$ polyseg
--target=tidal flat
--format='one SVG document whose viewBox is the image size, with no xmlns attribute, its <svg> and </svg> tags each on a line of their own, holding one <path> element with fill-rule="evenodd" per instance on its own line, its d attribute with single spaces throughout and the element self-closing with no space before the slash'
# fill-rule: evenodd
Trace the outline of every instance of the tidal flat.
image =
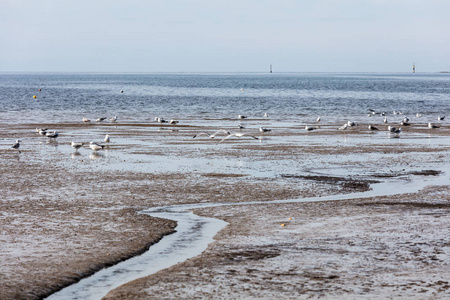
<svg viewBox="0 0 450 300">
<path fill-rule="evenodd" d="M 0 299 L 41 299 L 104 268 L 138 255 L 176 230 L 176 222 L 139 213 L 152 207 L 203 204 L 203 208 L 192 209 L 196 214 L 225 221 L 229 224 L 214 236 L 214 240 L 202 254 L 121 286 L 107 293 L 105 299 L 190 298 L 331 298 L 444 298 L 449 296 L 450 220 L 449 165 L 450 129 L 444 125 L 435 130 L 428 129 L 425 123 L 406 127 L 399 137 L 390 135 L 383 124 L 377 132 L 367 130 L 366 123 L 344 131 L 336 130 L 341 124 L 325 122 L 309 133 L 299 126 L 274 125 L 271 132 L 260 135 L 257 129 L 262 120 L 248 120 L 242 132 L 260 138 L 230 138 L 219 143 L 225 136 L 192 138 L 202 131 L 214 133 L 218 125 L 196 124 L 183 119 L 177 126 L 137 122 L 91 124 L 69 123 L 1 125 L 0 131 L 5 138 L 0 141 L 1 202 Z M 36 126 L 58 129 L 60 136 L 55 140 L 40 136 L 35 131 Z M 87 146 L 90 140 L 101 142 L 107 132 L 112 138 L 102 151 L 94 152 Z M 221 127 L 235 133 L 234 121 L 221 120 Z M 21 153 L 11 148 L 11 140 L 22 139 Z M 70 141 L 87 143 L 77 151 L 70 147 Z"/>
</svg>

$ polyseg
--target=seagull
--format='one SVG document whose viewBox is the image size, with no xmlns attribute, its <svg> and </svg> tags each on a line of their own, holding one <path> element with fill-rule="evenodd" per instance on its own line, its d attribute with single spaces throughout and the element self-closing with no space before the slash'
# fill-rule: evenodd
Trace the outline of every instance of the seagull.
<svg viewBox="0 0 450 300">
<path fill-rule="evenodd" d="M 20 154 L 20 150 L 19 149 L 21 140 L 16 140 L 16 141 L 12 146 L 13 149 L 17 149 Z"/>
<path fill-rule="evenodd" d="M 317 129 L 316 127 L 306 125 L 305 128 L 305 130 L 310 131 Z"/>
<path fill-rule="evenodd" d="M 155 116 L 155 121 L 159 122 L 160 123 L 166 123 L 167 121 L 162 118 L 156 117 Z"/>
<path fill-rule="evenodd" d="M 403 120 L 403 122 L 408 123 L 410 119 L 406 116 L 405 116 Z"/>
<path fill-rule="evenodd" d="M 338 128 L 338 130 L 346 130 L 348 128 L 348 124 L 346 122 L 344 125 Z"/>
<path fill-rule="evenodd" d="M 105 143 L 109 143 L 110 141 L 110 136 L 107 134 L 104 139 L 104 141 Z"/>
<path fill-rule="evenodd" d="M 438 121 L 441 121 L 445 119 L 445 116 L 438 116 Z"/>
<path fill-rule="evenodd" d="M 121 90 L 120 93 L 123 93 L 125 91 Z"/>
<path fill-rule="evenodd" d="M 387 118 L 385 115 L 383 122 L 385 124 L 389 123 L 388 122 Z"/>
<path fill-rule="evenodd" d="M 59 134 L 56 130 L 52 132 L 47 132 L 46 135 L 47 137 L 52 138 L 56 138 L 60 135 Z"/>
<path fill-rule="evenodd" d="M 250 137 L 254 139 L 259 139 L 259 138 L 254 136 L 243 134 L 245 133 L 241 133 L 237 132 L 239 133 L 230 134 L 219 142 L 219 144 L 223 142 L 225 140 L 233 136 L 235 136 L 239 138 L 243 136 L 247 136 Z"/>
<path fill-rule="evenodd" d="M 169 124 L 174 125 L 178 124 L 179 122 L 179 121 L 172 119 L 171 119 L 169 123 Z"/>
<path fill-rule="evenodd" d="M 199 136 L 205 135 L 213 139 L 216 135 L 220 133 L 224 133 L 228 135 L 232 134 L 228 131 L 224 129 L 220 129 L 218 130 L 213 134 L 212 135 L 207 132 L 202 132 L 193 136 L 193 138 L 195 138 Z"/>
<path fill-rule="evenodd" d="M 102 150 L 104 147 L 104 145 L 100 145 L 92 141 L 91 140 L 89 147 L 90 145 L 90 147 L 94 152 L 98 150 Z"/>
<path fill-rule="evenodd" d="M 316 120 L 316 121 L 318 124 L 321 120 L 321 116 L 319 116 Z"/>
<path fill-rule="evenodd" d="M 357 124 L 351 121 L 348 121 L 347 124 L 350 128 L 351 127 L 357 126 Z"/>
<path fill-rule="evenodd" d="M 268 113 L 266 113 L 268 112 L 264 113 L 264 117 L 267 118 L 268 118 Z"/>
<path fill-rule="evenodd" d="M 112 123 L 115 123 L 117 120 L 117 116 L 115 116 L 109 119 Z"/>
<path fill-rule="evenodd" d="M 369 130 L 380 130 L 378 128 L 371 125 L 369 125 L 368 129 L 369 127 Z"/>
<path fill-rule="evenodd" d="M 80 142 L 71 142 L 71 147 L 73 147 L 76 151 L 84 145 L 84 143 Z"/>
<path fill-rule="evenodd" d="M 87 123 L 91 121 L 91 120 L 84 117 L 82 118 L 84 119 L 82 119 L 84 123 Z"/>
<path fill-rule="evenodd" d="M 428 127 L 432 129 L 436 128 L 440 128 L 440 127 L 431 123 L 428 123 Z"/>
<path fill-rule="evenodd" d="M 96 122 L 100 122 L 104 121 L 107 117 L 101 117 L 97 119 L 96 118 Z"/>
<path fill-rule="evenodd" d="M 245 127 L 241 124 L 239 124 L 237 125 L 239 129 L 245 129 Z"/>
<path fill-rule="evenodd" d="M 388 126 L 388 131 L 393 133 L 397 133 L 397 134 L 401 133 L 402 129 L 401 128 L 397 129 L 396 128 L 392 126 Z"/>
<path fill-rule="evenodd" d="M 259 130 L 263 135 L 265 132 L 270 132 L 271 130 L 272 129 L 268 129 L 266 128 L 260 127 Z"/>
<path fill-rule="evenodd" d="M 47 132 L 47 129 L 45 128 L 46 129 L 42 128 L 36 128 L 36 131 L 41 135 L 45 136 Z"/>
<path fill-rule="evenodd" d="M 416 112 L 416 117 L 422 117 L 424 115 L 417 113 Z"/>
<path fill-rule="evenodd" d="M 238 118 L 241 119 L 245 119 L 248 117 L 243 115 L 238 115 Z"/>
</svg>

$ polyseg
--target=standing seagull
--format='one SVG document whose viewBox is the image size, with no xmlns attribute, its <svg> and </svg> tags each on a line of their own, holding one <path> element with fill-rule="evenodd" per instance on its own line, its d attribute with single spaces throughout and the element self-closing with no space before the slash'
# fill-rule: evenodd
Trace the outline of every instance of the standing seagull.
<svg viewBox="0 0 450 300">
<path fill-rule="evenodd" d="M 348 124 L 346 122 L 344 125 L 338 128 L 338 130 L 346 130 L 348 128 Z"/>
<path fill-rule="evenodd" d="M 13 144 L 12 148 L 15 149 L 17 149 L 19 154 L 20 153 L 22 152 L 19 150 L 21 140 L 15 140 L 17 141 Z"/>
<path fill-rule="evenodd" d="M 104 139 L 104 141 L 105 143 L 109 143 L 110 141 L 110 136 L 107 134 Z"/>
<path fill-rule="evenodd" d="M 82 119 L 84 123 L 86 123 L 90 122 L 90 119 L 88 119 L 84 117 L 82 118 L 84 119 Z"/>
<path fill-rule="evenodd" d="M 320 123 L 321 119 L 321 116 L 319 116 L 316 120 L 317 123 Z"/>
<path fill-rule="evenodd" d="M 115 123 L 117 120 L 117 116 L 115 116 L 109 119 L 111 121 L 109 122 Z"/>
<path fill-rule="evenodd" d="M 246 119 L 248 117 L 243 115 L 238 115 L 238 118 L 242 120 L 242 119 Z"/>
<path fill-rule="evenodd" d="M 73 147 L 76 151 L 84 145 L 84 143 L 80 142 L 71 142 L 71 147 Z"/>
<path fill-rule="evenodd" d="M 376 130 L 380 130 L 378 128 L 371 125 L 370 124 L 368 128 L 370 128 L 368 129 L 373 131 Z"/>
<path fill-rule="evenodd" d="M 102 150 L 104 147 L 104 145 L 100 145 L 92 141 L 91 141 L 89 146 L 90 146 L 91 149 L 95 152 L 99 150 Z"/>
<path fill-rule="evenodd" d="M 102 122 L 108 117 L 101 117 L 97 119 L 96 118 L 96 122 Z"/>
<path fill-rule="evenodd" d="M 47 132 L 46 135 L 47 137 L 52 138 L 56 138 L 60 135 L 59 134 L 56 130 L 52 132 Z"/>
<path fill-rule="evenodd" d="M 438 116 L 438 121 L 443 121 L 445 118 L 445 116 Z"/>
<path fill-rule="evenodd" d="M 265 128 L 261 127 L 260 127 L 259 129 L 260 133 L 264 134 L 265 132 L 269 132 L 272 130 L 270 129 Z"/>
</svg>

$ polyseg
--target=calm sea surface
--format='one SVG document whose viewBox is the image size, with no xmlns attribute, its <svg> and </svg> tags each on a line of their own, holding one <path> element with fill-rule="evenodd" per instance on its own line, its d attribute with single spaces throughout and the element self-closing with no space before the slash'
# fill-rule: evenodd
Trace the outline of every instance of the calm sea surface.
<svg viewBox="0 0 450 300">
<path fill-rule="evenodd" d="M 303 122 L 307 119 L 321 115 L 335 120 L 364 117 L 370 109 L 391 114 L 395 110 L 411 116 L 420 113 L 425 115 L 448 115 L 450 111 L 450 74 L 352 74 L 348 73 L 248 74 L 65 74 L 36 74 L 0 74 L 0 102 L 2 109 L 0 113 L 1 122 L 27 123 L 42 122 L 78 122 L 84 116 L 93 119 L 103 116 L 111 117 L 118 114 L 120 121 L 139 122 L 150 122 L 157 116 L 169 119 L 174 118 L 192 122 L 196 120 L 236 118 L 239 113 L 252 118 L 261 118 L 266 111 L 270 117 L 290 122 Z"/>
</svg>

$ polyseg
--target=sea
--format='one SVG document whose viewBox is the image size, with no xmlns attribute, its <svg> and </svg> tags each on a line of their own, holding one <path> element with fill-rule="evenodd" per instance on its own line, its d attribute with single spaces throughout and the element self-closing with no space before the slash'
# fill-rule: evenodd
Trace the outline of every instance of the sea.
<svg viewBox="0 0 450 300">
<path fill-rule="evenodd" d="M 440 115 L 448 115 L 450 111 L 450 74 L 446 73 L 265 73 L 168 73 L 142 74 L 65 73 L 0 73 L 0 122 L 17 124 L 26 123 L 40 123 L 79 122 L 83 116 L 94 119 L 103 116 L 111 117 L 117 115 L 120 120 L 130 122 L 151 122 L 157 116 L 169 119 L 180 119 L 188 123 L 196 123 L 206 120 L 217 120 L 234 119 L 240 114 L 252 118 L 260 118 L 266 113 L 272 118 L 281 122 L 296 123 L 307 123 L 321 115 L 323 120 L 334 122 L 344 121 L 348 119 L 361 120 L 372 110 L 391 114 L 395 111 L 407 116 L 423 115 L 433 121 Z"/>
</svg>

